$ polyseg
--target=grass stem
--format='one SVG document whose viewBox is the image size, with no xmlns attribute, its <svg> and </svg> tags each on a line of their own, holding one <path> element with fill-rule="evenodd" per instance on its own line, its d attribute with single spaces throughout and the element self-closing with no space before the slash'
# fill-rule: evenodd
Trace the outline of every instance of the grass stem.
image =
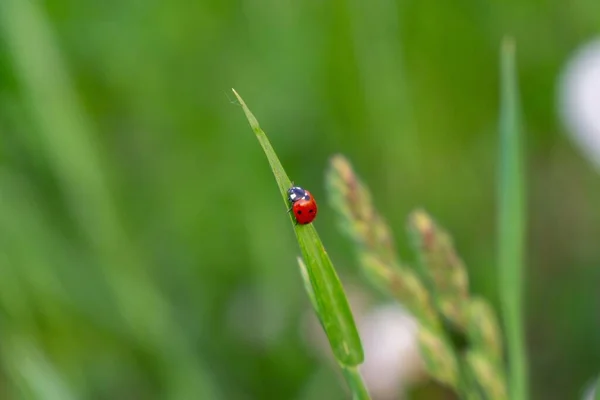
<svg viewBox="0 0 600 400">
<path fill-rule="evenodd" d="M 500 293 L 508 357 L 509 398 L 515 400 L 524 400 L 528 398 L 527 375 L 527 361 L 524 334 L 523 319 L 524 233 L 525 232 L 524 183 L 521 147 L 521 132 L 519 112 L 517 80 L 515 62 L 515 46 L 512 40 L 506 39 L 502 45 L 501 56 L 500 157 L 498 204 L 498 261 Z"/>
</svg>

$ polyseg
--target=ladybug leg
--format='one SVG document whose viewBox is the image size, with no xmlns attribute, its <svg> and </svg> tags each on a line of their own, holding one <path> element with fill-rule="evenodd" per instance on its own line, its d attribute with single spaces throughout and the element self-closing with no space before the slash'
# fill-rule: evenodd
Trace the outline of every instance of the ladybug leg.
<svg viewBox="0 0 600 400">
<path fill-rule="evenodd" d="M 290 207 L 287 211 L 288 213 L 291 212 L 293 207 Z"/>
</svg>

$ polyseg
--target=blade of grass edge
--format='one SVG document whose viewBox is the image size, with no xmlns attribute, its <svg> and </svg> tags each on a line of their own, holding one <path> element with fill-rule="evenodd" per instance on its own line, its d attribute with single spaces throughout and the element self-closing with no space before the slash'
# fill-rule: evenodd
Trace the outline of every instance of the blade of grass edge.
<svg viewBox="0 0 600 400">
<path fill-rule="evenodd" d="M 319 321 L 322 327 L 323 324 L 320 310 L 310 281 L 310 277 L 306 266 L 303 261 L 301 257 L 297 257 L 297 261 L 299 266 L 305 289 L 311 303 Z"/>
<path fill-rule="evenodd" d="M 337 274 L 313 224 L 303 225 L 295 225 L 292 216 L 290 216 L 303 258 L 306 263 L 309 278 L 322 320 L 323 326 L 333 352 L 339 363 L 346 366 L 355 366 L 363 362 L 364 356 L 362 346 L 349 304 Z M 267 137 L 260 127 L 257 120 L 236 91 L 232 89 L 243 109 L 252 129 L 263 149 L 268 160 L 280 190 L 284 203 L 287 209 L 287 190 L 292 185 Z"/>
<path fill-rule="evenodd" d="M 514 400 L 524 400 L 528 398 L 527 375 L 527 362 L 523 323 L 523 289 L 525 212 L 524 207 L 524 183 L 521 147 L 521 138 L 517 80 L 515 62 L 515 45 L 512 39 L 507 38 L 502 42 L 501 55 L 500 141 L 500 158 L 498 204 L 498 256 L 499 292 L 503 310 L 503 317 L 507 345 L 509 388 L 510 398 Z"/>
</svg>

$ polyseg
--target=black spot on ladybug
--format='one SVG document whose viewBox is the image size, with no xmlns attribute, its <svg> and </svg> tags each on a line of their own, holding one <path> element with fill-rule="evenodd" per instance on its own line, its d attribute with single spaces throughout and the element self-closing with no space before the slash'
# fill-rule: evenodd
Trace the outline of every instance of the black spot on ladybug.
<svg viewBox="0 0 600 400">
<path fill-rule="evenodd" d="M 313 213 L 314 211 L 315 210 L 311 209 L 310 208 L 309 213 Z"/>
<path fill-rule="evenodd" d="M 298 215 L 302 214 L 302 212 L 303 211 L 299 210 L 297 212 Z"/>
</svg>

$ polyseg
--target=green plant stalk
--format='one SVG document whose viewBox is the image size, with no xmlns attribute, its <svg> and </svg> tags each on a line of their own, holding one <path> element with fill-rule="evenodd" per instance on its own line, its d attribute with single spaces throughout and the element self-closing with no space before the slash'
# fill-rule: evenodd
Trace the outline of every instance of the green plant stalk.
<svg viewBox="0 0 600 400">
<path fill-rule="evenodd" d="M 327 336 L 333 352 L 338 362 L 343 365 L 349 367 L 355 366 L 363 362 L 364 356 L 361 342 L 351 311 L 349 304 L 337 274 L 313 224 L 301 225 L 295 225 L 292 215 L 289 215 L 306 265 L 306 269 L 317 306 L 323 328 Z M 280 190 L 284 203 L 287 209 L 287 191 L 291 186 L 291 182 L 281 164 L 266 135 L 260 127 L 256 119 L 237 92 L 233 90 L 254 132 L 266 155 Z"/>
<path fill-rule="evenodd" d="M 501 53 L 500 146 L 500 168 L 498 200 L 498 245 L 499 291 L 502 305 L 508 357 L 509 398 L 515 400 L 524 400 L 528 398 L 527 375 L 527 360 L 524 336 L 523 315 L 524 225 L 524 185 L 521 146 L 517 80 L 515 62 L 515 48 L 513 40 L 507 39 L 503 42 Z"/>
<path fill-rule="evenodd" d="M 357 367 L 349 367 L 341 365 L 342 370 L 348 384 L 352 392 L 353 396 L 353 400 L 369 400 L 370 396 L 368 391 L 365 385 L 362 377 Z"/>
</svg>

